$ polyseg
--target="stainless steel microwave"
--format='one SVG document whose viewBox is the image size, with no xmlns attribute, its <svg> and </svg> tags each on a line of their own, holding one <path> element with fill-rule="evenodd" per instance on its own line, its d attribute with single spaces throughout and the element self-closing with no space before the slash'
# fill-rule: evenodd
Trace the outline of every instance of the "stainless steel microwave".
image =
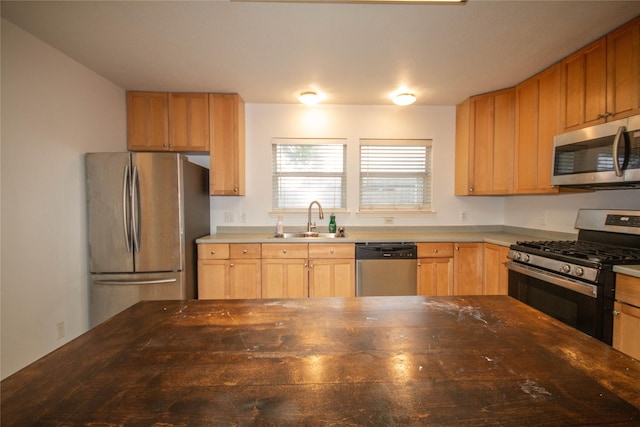
<svg viewBox="0 0 640 427">
<path fill-rule="evenodd" d="M 580 187 L 587 187 L 595 189 L 615 189 L 627 187 L 640 188 L 640 115 L 601 124 L 554 136 L 552 175 L 551 181 L 552 185 Z"/>
</svg>

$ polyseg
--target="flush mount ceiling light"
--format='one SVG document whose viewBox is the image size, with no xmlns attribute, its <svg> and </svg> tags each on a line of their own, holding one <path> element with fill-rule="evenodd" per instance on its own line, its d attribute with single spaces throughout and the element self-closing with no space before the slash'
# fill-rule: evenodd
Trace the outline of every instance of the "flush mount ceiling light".
<svg viewBox="0 0 640 427">
<path fill-rule="evenodd" d="M 303 91 L 305 92 L 301 92 L 298 96 L 298 100 L 302 103 L 306 105 L 315 105 L 319 103 L 322 99 L 322 97 L 318 92 L 314 91 Z"/>
<path fill-rule="evenodd" d="M 400 106 L 404 106 L 412 104 L 416 101 L 416 97 L 415 94 L 408 92 L 403 92 L 392 95 L 392 100 L 395 104 Z"/>
</svg>

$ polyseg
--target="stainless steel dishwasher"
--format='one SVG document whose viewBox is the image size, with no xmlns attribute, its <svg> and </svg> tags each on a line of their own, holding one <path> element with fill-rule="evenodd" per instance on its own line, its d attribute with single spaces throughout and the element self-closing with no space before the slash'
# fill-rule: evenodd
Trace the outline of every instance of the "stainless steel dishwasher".
<svg viewBox="0 0 640 427">
<path fill-rule="evenodd" d="M 356 296 L 390 296 L 417 295 L 417 248 L 415 243 L 356 243 Z"/>
</svg>

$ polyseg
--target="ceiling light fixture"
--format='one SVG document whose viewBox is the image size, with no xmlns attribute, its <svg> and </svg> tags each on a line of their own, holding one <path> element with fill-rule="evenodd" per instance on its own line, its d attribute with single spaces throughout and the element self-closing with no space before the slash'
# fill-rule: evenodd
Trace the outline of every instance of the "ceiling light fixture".
<svg viewBox="0 0 640 427">
<path fill-rule="evenodd" d="M 298 99 L 300 102 L 306 105 L 314 105 L 318 103 L 322 100 L 322 96 L 317 92 L 313 91 L 304 91 L 299 94 Z"/>
<path fill-rule="evenodd" d="M 407 92 L 401 92 L 403 93 L 398 93 L 392 96 L 392 100 L 395 104 L 400 106 L 404 106 L 412 104 L 416 101 L 416 97 L 415 94 Z"/>
</svg>

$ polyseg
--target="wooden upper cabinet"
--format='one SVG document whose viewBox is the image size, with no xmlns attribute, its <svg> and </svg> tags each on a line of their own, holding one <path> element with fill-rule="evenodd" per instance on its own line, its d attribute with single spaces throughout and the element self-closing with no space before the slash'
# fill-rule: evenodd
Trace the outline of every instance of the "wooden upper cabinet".
<svg viewBox="0 0 640 427">
<path fill-rule="evenodd" d="M 210 194 L 214 196 L 234 196 L 245 195 L 245 119 L 244 102 L 238 94 L 209 94 L 209 120 L 211 136 L 210 141 Z"/>
<path fill-rule="evenodd" d="M 187 152 L 209 152 L 209 117 L 208 94 L 141 92 L 127 92 L 127 115 L 128 149 L 132 151 L 164 151 Z"/>
<path fill-rule="evenodd" d="M 516 86 L 516 125 L 514 187 L 514 194 L 558 193 L 558 187 L 551 186 L 551 168 L 553 152 L 553 137 L 560 132 L 560 122 L 559 118 L 560 106 L 561 66 L 558 64 Z"/>
<path fill-rule="evenodd" d="M 606 38 L 601 38 L 562 61 L 562 114 L 564 130 L 577 129 L 586 126 L 604 122 L 607 113 L 606 100 Z"/>
<path fill-rule="evenodd" d="M 127 130 L 128 148 L 132 151 L 164 151 L 168 149 L 169 145 L 169 127 L 168 104 L 168 93 L 144 92 L 127 92 Z"/>
<path fill-rule="evenodd" d="M 640 113 L 640 18 L 637 18 L 603 37 L 563 60 L 562 101 L 562 124 L 565 131 L 577 129 L 595 124 L 618 119 Z"/>
<path fill-rule="evenodd" d="M 209 151 L 209 101 L 208 94 L 204 93 L 169 93 L 169 148 L 171 151 L 192 152 L 204 152 Z"/>
<path fill-rule="evenodd" d="M 455 185 L 456 195 L 501 195 L 513 193 L 513 165 L 515 130 L 515 89 L 511 88 L 472 97 L 458 106 L 456 117 L 456 181 Z"/>
<path fill-rule="evenodd" d="M 607 35 L 607 106 L 612 115 L 607 119 L 612 120 L 619 119 L 633 115 L 640 114 L 640 17 Z"/>
</svg>

